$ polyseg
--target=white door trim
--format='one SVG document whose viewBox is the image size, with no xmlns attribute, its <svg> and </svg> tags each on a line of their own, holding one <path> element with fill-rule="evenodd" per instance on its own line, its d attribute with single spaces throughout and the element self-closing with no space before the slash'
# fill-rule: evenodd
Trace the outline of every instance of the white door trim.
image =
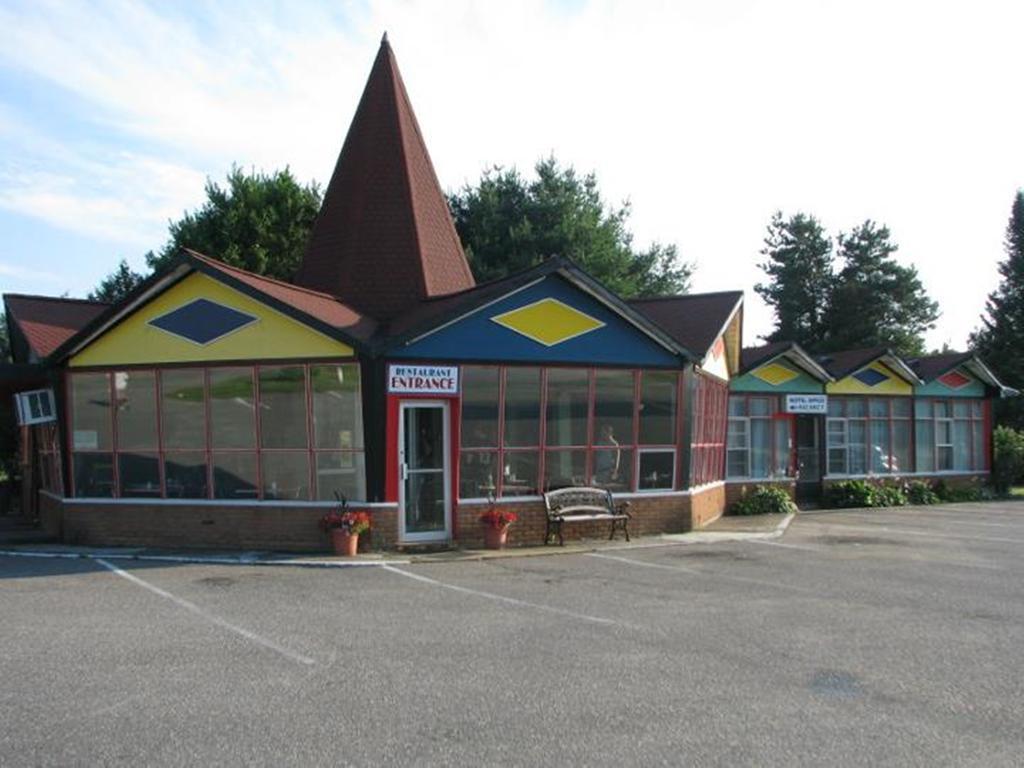
<svg viewBox="0 0 1024 768">
<path fill-rule="evenodd" d="M 414 543 L 447 541 L 451 539 L 452 531 L 452 504 L 450 455 L 451 451 L 450 436 L 450 403 L 446 400 L 406 399 L 399 402 L 397 461 L 398 465 L 398 530 L 400 542 Z M 419 533 L 410 533 L 406 531 L 405 497 L 407 472 L 403 471 L 405 463 L 405 411 L 416 408 L 440 408 L 442 413 L 443 435 L 443 486 L 445 523 L 444 530 Z"/>
</svg>

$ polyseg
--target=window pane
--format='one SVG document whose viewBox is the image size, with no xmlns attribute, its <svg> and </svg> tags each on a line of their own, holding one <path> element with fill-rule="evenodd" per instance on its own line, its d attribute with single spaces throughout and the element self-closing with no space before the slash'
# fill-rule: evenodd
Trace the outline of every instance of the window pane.
<svg viewBox="0 0 1024 768">
<path fill-rule="evenodd" d="M 745 396 L 730 396 L 729 401 L 729 415 L 738 417 L 747 415 L 746 402 Z"/>
<path fill-rule="evenodd" d="M 593 475 L 592 484 L 598 487 L 607 488 L 615 492 L 623 492 L 632 490 L 632 452 L 627 449 L 595 449 L 593 453 Z"/>
<path fill-rule="evenodd" d="M 118 457 L 118 465 L 121 497 L 132 498 L 160 497 L 161 493 L 159 473 L 159 460 L 156 454 L 121 453 Z"/>
<path fill-rule="evenodd" d="M 866 473 L 866 429 L 864 420 L 848 420 L 848 473 L 856 475 Z"/>
<path fill-rule="evenodd" d="M 539 492 L 538 473 L 538 451 L 515 451 L 505 453 L 505 460 L 502 493 L 502 497 L 509 497 L 535 495 Z"/>
<path fill-rule="evenodd" d="M 630 371 L 618 371 L 598 370 L 595 374 L 594 433 L 594 445 L 610 445 L 633 444 L 634 407 L 634 374 Z"/>
<path fill-rule="evenodd" d="M 953 422 L 953 441 L 954 461 L 953 468 L 958 471 L 966 471 L 971 469 L 971 436 L 970 421 L 959 419 Z"/>
<path fill-rule="evenodd" d="M 916 472 L 935 472 L 934 436 L 934 422 L 919 420 L 916 423 L 916 438 L 915 442 L 916 458 Z"/>
<path fill-rule="evenodd" d="M 364 454 L 360 452 L 317 452 L 316 458 L 318 500 L 336 500 L 335 491 L 348 500 L 362 501 L 366 499 Z"/>
<path fill-rule="evenodd" d="M 314 430 L 316 437 L 316 447 L 323 449 L 359 450 L 363 448 L 363 426 L 360 379 L 360 368 L 357 364 L 311 366 L 310 370 L 313 405 Z"/>
<path fill-rule="evenodd" d="M 497 487 L 498 453 L 491 451 L 463 451 L 460 456 L 459 475 L 460 498 L 484 498 L 497 493 Z"/>
<path fill-rule="evenodd" d="M 727 476 L 731 478 L 744 478 L 748 476 L 747 460 L 748 454 L 746 449 L 740 450 L 729 450 L 727 461 Z"/>
<path fill-rule="evenodd" d="M 202 451 L 166 453 L 164 459 L 166 494 L 168 498 L 204 498 L 208 497 L 207 488 L 207 468 L 205 455 Z"/>
<path fill-rule="evenodd" d="M 751 416 L 770 416 L 772 412 L 771 401 L 769 398 L 751 398 L 749 404 Z"/>
<path fill-rule="evenodd" d="M 986 447 L 984 437 L 983 422 L 979 421 L 972 422 L 973 440 L 973 469 L 980 471 L 984 470 L 987 464 L 986 455 Z"/>
<path fill-rule="evenodd" d="M 578 369 L 549 369 L 548 374 L 546 436 L 546 444 L 551 446 L 587 445 L 588 383 L 588 374 L 586 370 Z"/>
<path fill-rule="evenodd" d="M 73 457 L 73 464 L 75 488 L 75 496 L 80 497 L 108 498 L 113 496 L 113 462 L 111 453 L 75 453 Z"/>
<path fill-rule="evenodd" d="M 217 453 L 213 454 L 213 471 L 214 493 L 215 498 L 238 499 L 253 499 L 258 498 L 256 452 L 244 452 Z"/>
<path fill-rule="evenodd" d="M 953 402 L 953 414 L 955 418 L 970 418 L 970 405 L 968 401 L 964 400 L 957 400 Z"/>
<path fill-rule="evenodd" d="M 675 451 L 671 450 L 655 451 L 654 449 L 640 452 L 638 490 L 672 490 L 674 481 L 673 475 Z"/>
<path fill-rule="evenodd" d="M 150 371 L 122 371 L 113 374 L 115 400 L 117 411 L 118 450 L 146 448 L 153 449 L 158 448 L 157 429 L 155 383 L 155 374 Z"/>
<path fill-rule="evenodd" d="M 846 448 L 830 448 L 828 451 L 828 474 L 843 475 L 847 474 L 846 465 Z"/>
<path fill-rule="evenodd" d="M 262 453 L 262 484 L 263 498 L 269 500 L 300 500 L 309 498 L 309 454 L 297 451 L 281 452 L 270 451 Z"/>
<path fill-rule="evenodd" d="M 828 416 L 833 417 L 841 417 L 845 416 L 845 399 L 834 397 L 828 397 Z"/>
<path fill-rule="evenodd" d="M 674 445 L 675 439 L 677 374 L 670 372 L 646 371 L 642 373 L 639 442 L 646 445 Z"/>
<path fill-rule="evenodd" d="M 534 447 L 539 445 L 540 409 L 540 370 L 536 368 L 527 368 L 511 367 L 506 370 L 504 442 L 507 447 Z"/>
<path fill-rule="evenodd" d="M 499 397 L 499 381 L 500 369 L 496 367 L 462 366 L 462 396 L 461 400 L 462 418 L 461 435 L 462 445 L 466 447 L 496 447 L 498 443 Z"/>
<path fill-rule="evenodd" d="M 953 441 L 952 432 L 952 421 L 950 420 L 935 421 L 936 431 L 936 444 L 941 445 L 951 445 Z"/>
<path fill-rule="evenodd" d="M 870 431 L 871 443 L 869 454 L 871 463 L 870 468 L 871 473 L 885 473 L 889 471 L 889 460 L 890 446 L 889 425 L 888 420 L 882 421 L 871 421 Z"/>
<path fill-rule="evenodd" d="M 112 446 L 111 405 L 110 380 L 108 373 L 74 374 L 72 378 L 73 438 L 73 448 L 85 450 L 110 450 Z"/>
<path fill-rule="evenodd" d="M 950 415 L 949 401 L 939 400 L 934 402 L 935 414 L 936 418 L 948 418 Z"/>
<path fill-rule="evenodd" d="M 844 446 L 846 443 L 846 421 L 839 419 L 829 419 L 827 425 L 827 442 L 829 447 L 838 446 Z"/>
<path fill-rule="evenodd" d="M 983 402 L 980 400 L 971 400 L 971 412 L 973 417 L 979 419 L 983 418 Z"/>
<path fill-rule="evenodd" d="M 163 445 L 164 449 L 173 449 L 206 448 L 206 412 L 204 388 L 204 375 L 202 370 L 175 370 L 161 371 L 161 394 Z"/>
<path fill-rule="evenodd" d="M 304 369 L 300 366 L 260 367 L 259 372 L 261 431 L 261 447 L 266 448 L 307 448 L 306 420 L 307 416 Z"/>
<path fill-rule="evenodd" d="M 545 456 L 545 490 L 557 489 L 562 487 L 581 486 L 585 484 L 585 464 L 586 452 L 582 450 L 563 450 L 561 451 L 546 451 Z"/>
<path fill-rule="evenodd" d="M 747 439 L 747 421 L 743 419 L 730 419 L 728 423 L 727 434 L 727 448 L 732 449 L 747 448 L 748 444 Z"/>
<path fill-rule="evenodd" d="M 877 418 L 888 418 L 889 414 L 889 400 L 885 398 L 871 398 L 869 406 L 871 416 Z"/>
<path fill-rule="evenodd" d="M 846 400 L 847 417 L 862 417 L 866 415 L 867 405 L 865 398 L 852 397 Z"/>
<path fill-rule="evenodd" d="M 906 418 L 910 416 L 911 408 L 911 403 L 910 398 L 906 397 L 891 398 L 892 409 L 892 413 L 894 417 Z"/>
<path fill-rule="evenodd" d="M 891 471 L 895 473 L 903 473 L 911 471 L 910 452 L 911 433 L 910 422 L 906 420 L 898 420 L 893 422 L 893 453 Z"/>
<path fill-rule="evenodd" d="M 255 448 L 255 402 L 253 380 L 253 370 L 249 368 L 220 368 L 210 370 L 211 443 L 214 448 Z M 229 497 L 217 495 L 220 499 Z M 215 477 L 215 490 L 218 485 Z"/>
<path fill-rule="evenodd" d="M 937 458 L 937 469 L 940 471 L 951 471 L 953 468 L 953 448 L 950 446 L 938 446 L 936 450 Z"/>
<path fill-rule="evenodd" d="M 932 400 L 928 398 L 916 398 L 914 404 L 914 409 L 915 417 L 919 419 L 929 419 L 933 418 Z"/>
<path fill-rule="evenodd" d="M 768 478 L 771 460 L 772 438 L 771 421 L 767 419 L 751 419 L 750 424 L 750 476 L 754 478 Z"/>
<path fill-rule="evenodd" d="M 773 475 L 777 477 L 786 477 L 789 472 L 791 448 L 791 436 L 790 419 L 778 419 L 773 421 L 775 432 L 775 463 Z M 816 465 L 814 473 L 818 472 Z"/>
</svg>

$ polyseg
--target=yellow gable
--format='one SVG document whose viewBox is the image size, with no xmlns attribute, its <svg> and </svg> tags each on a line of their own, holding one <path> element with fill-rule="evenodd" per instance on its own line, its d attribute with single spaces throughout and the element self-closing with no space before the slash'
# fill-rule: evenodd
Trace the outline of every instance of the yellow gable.
<svg viewBox="0 0 1024 768">
<path fill-rule="evenodd" d="M 351 347 L 320 333 L 250 297 L 200 273 L 192 273 L 94 340 L 69 361 L 74 367 L 316 357 L 349 357 L 354 353 Z"/>
<path fill-rule="evenodd" d="M 827 394 L 911 395 L 913 391 L 912 385 L 900 377 L 889 368 L 879 362 L 874 362 L 837 381 L 826 385 Z"/>
</svg>

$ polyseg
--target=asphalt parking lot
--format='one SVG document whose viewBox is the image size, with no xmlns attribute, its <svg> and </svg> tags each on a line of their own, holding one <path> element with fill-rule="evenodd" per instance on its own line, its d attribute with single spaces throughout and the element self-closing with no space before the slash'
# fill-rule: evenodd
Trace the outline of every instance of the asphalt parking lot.
<svg viewBox="0 0 1024 768">
<path fill-rule="evenodd" d="M 592 554 L 350 569 L 191 565 L 0 557 L 0 763 L 6 765 L 161 764 L 409 764 L 1020 765 L 1024 751 L 1024 504 L 986 504 L 801 515 L 779 539 L 682 546 L 651 546 Z"/>
</svg>

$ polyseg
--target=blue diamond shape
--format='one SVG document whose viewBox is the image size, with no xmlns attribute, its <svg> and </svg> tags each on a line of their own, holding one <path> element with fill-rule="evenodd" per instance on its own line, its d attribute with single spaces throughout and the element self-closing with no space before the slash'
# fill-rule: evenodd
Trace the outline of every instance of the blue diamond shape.
<svg viewBox="0 0 1024 768">
<path fill-rule="evenodd" d="M 193 301 L 168 313 L 148 321 L 150 325 L 198 344 L 205 345 L 257 320 L 255 316 L 244 313 L 230 307 L 202 298 Z"/>
<path fill-rule="evenodd" d="M 875 386 L 883 381 L 887 381 L 889 377 L 874 369 L 863 369 L 852 376 L 869 387 Z"/>
</svg>

